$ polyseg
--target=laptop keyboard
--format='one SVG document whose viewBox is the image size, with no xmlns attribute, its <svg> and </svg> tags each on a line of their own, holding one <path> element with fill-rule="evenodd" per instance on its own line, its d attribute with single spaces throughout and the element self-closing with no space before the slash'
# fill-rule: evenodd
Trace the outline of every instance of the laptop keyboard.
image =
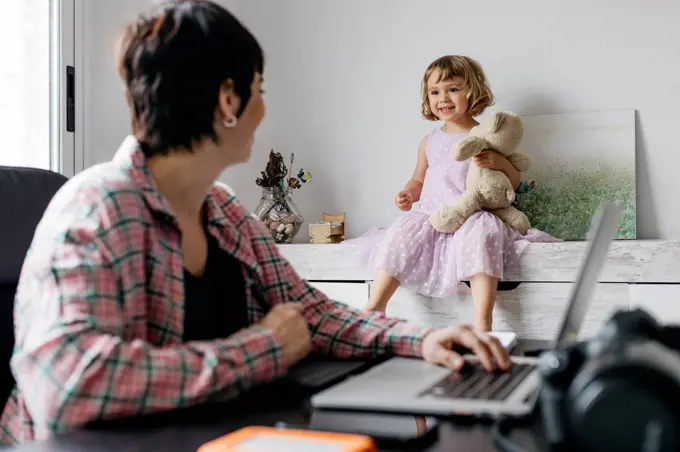
<svg viewBox="0 0 680 452">
<path fill-rule="evenodd" d="M 501 401 L 506 399 L 513 391 L 535 367 L 534 365 L 514 363 L 510 370 L 503 372 L 489 372 L 485 370 L 478 363 L 468 363 L 462 371 L 449 374 L 437 383 L 419 395 L 446 398 L 457 398 Z"/>
</svg>

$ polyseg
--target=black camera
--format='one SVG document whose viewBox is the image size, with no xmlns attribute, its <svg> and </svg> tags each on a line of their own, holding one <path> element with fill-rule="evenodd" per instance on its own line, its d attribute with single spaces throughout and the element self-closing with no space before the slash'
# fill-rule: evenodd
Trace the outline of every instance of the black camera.
<svg viewBox="0 0 680 452">
<path fill-rule="evenodd" d="M 539 359 L 539 367 L 543 380 L 540 396 L 540 403 L 546 437 L 552 450 L 639 452 L 674 452 L 680 450 L 680 432 L 675 432 L 680 425 L 680 327 L 662 326 L 644 310 L 617 311 L 597 335 L 588 341 L 573 343 L 542 354 Z"/>
</svg>

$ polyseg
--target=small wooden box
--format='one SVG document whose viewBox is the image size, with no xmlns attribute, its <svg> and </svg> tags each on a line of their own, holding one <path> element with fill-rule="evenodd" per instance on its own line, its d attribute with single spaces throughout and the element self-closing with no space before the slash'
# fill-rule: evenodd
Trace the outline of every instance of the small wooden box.
<svg viewBox="0 0 680 452">
<path fill-rule="evenodd" d="M 344 236 L 345 214 L 331 214 L 323 213 L 323 222 L 309 223 L 309 231 L 310 243 L 315 244 L 339 243 L 344 241 Z"/>
</svg>

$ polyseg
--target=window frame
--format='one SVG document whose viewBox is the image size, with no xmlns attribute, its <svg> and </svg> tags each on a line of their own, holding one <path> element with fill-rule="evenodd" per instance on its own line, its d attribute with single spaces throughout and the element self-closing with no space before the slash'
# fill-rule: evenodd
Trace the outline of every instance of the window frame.
<svg viewBox="0 0 680 452">
<path fill-rule="evenodd" d="M 83 86 L 79 70 L 83 56 L 82 39 L 76 34 L 82 34 L 82 0 L 50 0 L 50 35 L 51 39 L 50 66 L 50 169 L 71 177 L 84 169 L 84 158 L 82 137 L 83 113 L 82 108 Z M 67 114 L 69 107 L 68 95 L 72 95 L 74 115 L 72 132 L 67 130 Z M 69 91 L 67 71 L 69 67 L 73 69 L 73 79 Z"/>
</svg>

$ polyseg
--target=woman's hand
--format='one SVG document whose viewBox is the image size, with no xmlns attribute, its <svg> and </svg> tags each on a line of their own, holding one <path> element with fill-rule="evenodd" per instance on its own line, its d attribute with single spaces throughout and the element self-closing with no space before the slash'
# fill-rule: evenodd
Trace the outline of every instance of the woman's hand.
<svg viewBox="0 0 680 452">
<path fill-rule="evenodd" d="M 496 152 L 492 151 L 484 151 L 479 154 L 473 158 L 474 162 L 481 168 L 486 168 L 494 170 L 499 170 L 501 171 L 505 169 L 510 162 L 502 155 Z"/>
<path fill-rule="evenodd" d="M 264 318 L 259 322 L 259 326 L 271 330 L 282 346 L 284 356 L 288 365 L 290 366 L 307 356 L 311 350 L 311 337 L 307 321 L 301 314 L 303 307 L 302 303 L 282 303 L 274 306 Z"/>
<path fill-rule="evenodd" d="M 423 357 L 426 361 L 458 370 L 464 366 L 464 359 L 451 349 L 457 345 L 469 349 L 478 356 L 483 367 L 489 371 L 499 368 L 504 370 L 510 368 L 510 359 L 507 351 L 496 337 L 475 331 L 470 325 L 460 325 L 453 327 L 438 329 L 428 334 L 423 340 L 422 349 Z"/>
</svg>

